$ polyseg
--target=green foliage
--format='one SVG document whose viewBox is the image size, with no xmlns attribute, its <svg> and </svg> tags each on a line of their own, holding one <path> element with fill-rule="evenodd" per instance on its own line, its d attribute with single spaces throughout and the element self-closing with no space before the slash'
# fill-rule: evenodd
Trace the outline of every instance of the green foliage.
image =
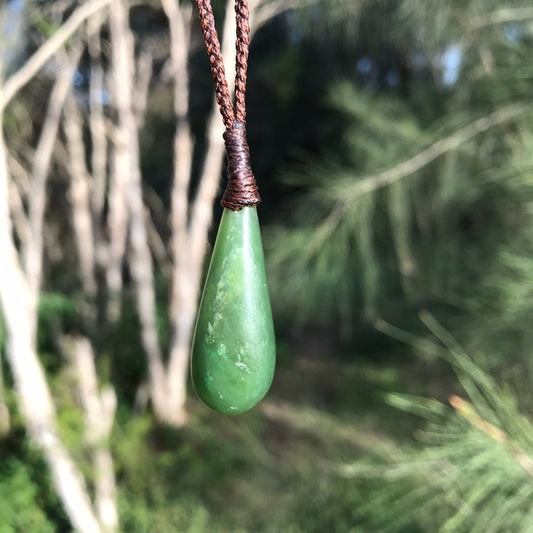
<svg viewBox="0 0 533 533">
<path fill-rule="evenodd" d="M 275 312 L 285 320 L 300 323 L 327 322 L 338 325 L 341 333 L 353 336 L 364 322 L 380 316 L 409 328 L 420 306 L 431 308 L 468 349 L 482 354 L 489 369 L 509 367 L 516 363 L 530 367 L 529 304 L 532 212 L 531 151 L 533 126 L 528 88 L 532 70 L 532 37 L 527 1 L 509 3 L 473 1 L 463 2 L 382 2 L 347 4 L 341 0 L 322 6 L 325 23 L 309 8 L 301 25 L 306 39 L 321 38 L 328 53 L 349 67 L 329 87 L 326 103 L 338 127 L 319 145 L 318 156 L 303 153 L 301 165 L 292 164 L 282 177 L 293 189 L 282 218 L 267 232 L 265 241 Z M 457 54 L 457 79 L 447 83 L 445 73 L 450 50 Z M 345 28 L 351 31 L 329 39 L 326 28 Z M 521 110 L 500 121 L 516 105 Z"/>
<path fill-rule="evenodd" d="M 45 38 L 49 38 L 60 28 L 60 24 L 52 22 L 39 10 L 34 10 L 31 15 L 31 20 L 35 29 Z"/>
<path fill-rule="evenodd" d="M 69 525 L 55 492 L 51 487 L 48 468 L 43 458 L 29 442 L 26 435 L 23 423 L 17 410 L 14 396 L 11 390 L 7 389 L 5 399 L 11 415 L 11 425 L 8 433 L 1 436 L 0 443 L 0 533 L 52 533 L 68 531 Z"/>
<path fill-rule="evenodd" d="M 53 524 L 49 522 L 39 501 L 39 488 L 32 479 L 31 470 L 17 459 L 10 459 L 2 462 L 0 470 L 0 514 L 2 518 L 0 522 L 0 533 L 53 533 L 57 531 Z"/>
<path fill-rule="evenodd" d="M 76 308 L 76 304 L 70 296 L 59 293 L 42 292 L 39 299 L 37 340 L 39 349 L 46 356 L 42 359 L 46 368 L 50 370 L 57 369 L 59 362 L 58 358 L 51 353 L 57 352 L 57 348 L 56 342 L 59 335 L 64 332 L 68 332 L 80 327 L 81 322 Z"/>
<path fill-rule="evenodd" d="M 460 327 L 455 327 L 469 350 L 485 353 L 485 362 L 492 369 L 498 362 L 505 361 L 505 367 L 516 374 L 517 365 L 521 369 L 515 379 L 520 379 L 526 385 L 533 375 L 532 358 L 528 355 L 533 339 L 529 325 L 533 311 L 532 300 L 533 266 L 531 241 L 528 237 L 529 233 L 521 234 L 508 245 L 504 247 L 499 255 L 499 260 L 489 274 L 476 299 L 471 301 L 472 317 Z M 529 387 L 523 385 L 521 399 L 524 407 L 533 407 L 533 396 Z M 493 352 L 496 345 L 499 352 L 499 357 Z"/>
<path fill-rule="evenodd" d="M 373 533 L 378 532 L 531 533 L 533 428 L 530 413 L 532 405 L 530 352 L 533 274 L 532 219 L 533 122 L 529 113 L 533 58 L 530 21 L 494 22 L 496 14 L 530 5 L 528 0 L 506 2 L 477 0 L 440 2 L 324 0 L 310 3 L 299 18 L 293 13 L 256 33 L 250 73 L 249 130 L 254 169 L 266 190 L 264 213 L 279 211 L 273 190 L 288 196 L 265 237 L 272 292 L 283 352 L 273 390 L 263 407 L 237 418 L 219 417 L 190 402 L 191 423 L 179 432 L 159 427 L 151 417 L 132 414 L 135 395 L 147 371 L 127 281 L 121 319 L 116 327 L 104 324 L 94 335 L 99 373 L 115 385 L 119 402 L 111 443 L 117 476 L 121 528 L 129 533 L 280 533 Z M 39 312 L 38 347 L 57 403 L 60 434 L 92 487 L 94 472 L 83 442 L 83 421 L 56 345 L 58 333 L 84 331 L 76 273 L 62 264 L 45 264 L 47 292 L 42 294 Z M 69 531 L 69 525 L 51 487 L 44 461 L 29 446 L 16 413 L 10 435 L 0 440 L 0 533 Z M 171 161 L 169 140 L 174 132 L 169 88 L 161 86 L 150 103 L 143 143 L 143 170 L 156 226 L 166 228 Z M 14 153 L 27 158 L 27 146 L 39 130 L 48 71 L 9 110 L 5 125 Z M 480 131 L 411 171 L 386 174 L 477 122 L 518 103 L 524 112 Z M 201 49 L 191 60 L 191 121 L 194 135 L 201 139 L 212 98 L 211 83 L 197 74 L 208 70 L 207 58 Z M 409 348 L 376 339 L 371 320 L 380 315 L 397 324 L 412 322 L 421 306 L 432 308 L 454 337 L 427 315 L 425 320 L 438 343 L 377 324 L 379 328 L 411 344 Z M 157 278 L 158 330 L 163 345 L 168 345 L 167 278 Z M 168 30 L 165 19 L 144 21 L 144 6 L 131 18 L 141 36 Z M 462 58 L 456 83 L 445 84 L 443 54 L 455 47 Z M 48 201 L 54 222 L 65 228 L 64 183 Z M 339 322 L 342 332 L 357 338 L 358 350 L 323 341 Z M 453 398 L 454 409 L 441 400 L 460 386 L 441 365 L 443 357 L 453 364 L 467 400 Z M 57 29 L 36 11 L 34 44 Z M 307 332 L 295 343 L 294 322 L 326 325 L 323 331 Z M 266 185 L 267 177 L 284 172 L 282 185 Z M 76 257 L 67 238 L 64 260 Z M 198 174 L 203 148 L 199 146 L 193 178 Z M 8 407 L 15 412 L 7 373 Z M 497 381 L 481 368 L 499 372 Z M 469 359 L 455 339 L 476 357 Z M 224 3 L 216 2 L 217 18 Z M 409 439 L 416 427 L 416 443 Z M 422 362 L 411 356 L 422 352 Z"/>
<path fill-rule="evenodd" d="M 391 393 L 387 398 L 391 405 L 426 419 L 428 423 L 417 434 L 418 446 L 393 455 L 388 464 L 361 463 L 344 466 L 341 471 L 345 476 L 375 480 L 368 502 L 359 509 L 366 523 L 384 532 L 419 531 L 438 531 L 444 533 L 525 533 L 531 531 L 532 518 L 531 503 L 533 496 L 533 422 L 520 411 L 515 397 L 507 387 L 500 385 L 469 358 L 456 342 L 431 316 L 426 314 L 424 320 L 433 333 L 445 344 L 445 349 L 438 345 L 432 346 L 451 362 L 470 402 L 454 395 L 449 398 L 455 410 L 435 400 Z M 410 338 L 411 343 L 416 343 L 417 338 Z"/>
<path fill-rule="evenodd" d="M 388 449 L 388 438 L 374 434 L 379 407 L 385 409 L 381 416 L 394 415 L 396 426 L 402 418 L 382 404 L 377 393 L 372 395 L 373 389 L 396 390 L 400 378 L 391 369 L 378 366 L 346 364 L 332 360 L 335 372 L 325 373 L 323 363 L 308 361 L 303 369 L 294 364 L 281 366 L 277 390 L 273 397 L 284 398 L 283 408 L 276 409 L 274 403 L 241 416 L 228 418 L 208 411 L 198 403 L 190 404 L 191 422 L 180 431 L 157 427 L 150 416 L 134 418 L 120 415 L 113 439 L 113 452 L 120 486 L 119 503 L 122 529 L 133 533 L 177 531 L 228 533 L 275 533 L 281 531 L 300 533 L 319 533 L 325 531 L 350 531 L 356 519 L 354 508 L 364 501 L 365 487 L 355 487 L 347 480 L 339 480 L 327 465 L 353 455 L 355 449 Z M 330 412 L 321 406 L 311 407 L 307 398 L 329 397 Z"/>
<path fill-rule="evenodd" d="M 364 304 L 366 317 L 373 317 L 393 300 L 401 300 L 403 293 L 409 300 L 420 301 L 429 298 L 452 302 L 458 295 L 471 293 L 472 284 L 495 260 L 495 249 L 506 237 L 510 225 L 508 212 L 502 210 L 501 202 L 515 200 L 517 212 L 525 212 L 523 189 L 487 181 L 486 171 L 493 171 L 494 161 L 472 164 L 470 152 L 476 144 L 463 146 L 412 175 L 394 163 L 410 160 L 414 169 L 418 161 L 411 158 L 435 145 L 438 140 L 470 124 L 473 115 L 455 116 L 424 130 L 417 115 L 397 98 L 368 95 L 347 83 L 337 86 L 332 93 L 332 105 L 349 116 L 351 125 L 346 129 L 340 149 L 343 161 L 336 163 L 333 156 L 290 174 L 287 179 L 291 184 L 305 188 L 295 210 L 293 226 L 278 226 L 267 236 L 266 243 L 274 289 L 279 289 L 280 307 L 304 316 L 335 312 L 352 320 L 354 309 Z M 396 169 L 384 174 L 387 167 Z M 291 286 L 282 282 L 291 279 Z"/>
</svg>

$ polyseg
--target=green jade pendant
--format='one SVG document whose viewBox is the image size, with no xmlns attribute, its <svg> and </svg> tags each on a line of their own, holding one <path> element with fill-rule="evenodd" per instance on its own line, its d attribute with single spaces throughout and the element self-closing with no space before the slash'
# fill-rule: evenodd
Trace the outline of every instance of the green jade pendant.
<svg viewBox="0 0 533 533">
<path fill-rule="evenodd" d="M 192 383 L 197 394 L 206 405 L 221 413 L 236 414 L 249 410 L 264 397 L 272 383 L 275 364 L 275 337 L 264 263 L 264 257 L 256 207 L 244 207 L 238 211 L 224 208 L 199 309 L 193 343 L 191 361 Z"/>
</svg>

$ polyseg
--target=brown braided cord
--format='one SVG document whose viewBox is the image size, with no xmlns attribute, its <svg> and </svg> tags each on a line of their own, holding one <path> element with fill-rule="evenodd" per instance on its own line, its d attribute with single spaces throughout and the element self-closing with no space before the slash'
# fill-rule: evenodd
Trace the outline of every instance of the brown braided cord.
<svg viewBox="0 0 533 533">
<path fill-rule="evenodd" d="M 221 49 L 220 43 L 217 32 L 212 8 L 210 0 L 196 0 L 198 8 L 202 29 L 211 67 L 212 76 L 215 83 L 215 89 L 216 97 L 226 128 L 229 128 L 235 119 L 229 91 L 226 78 Z"/>
<path fill-rule="evenodd" d="M 235 121 L 231 128 L 227 129 L 224 135 L 228 164 L 228 183 L 221 202 L 222 206 L 237 211 L 244 206 L 256 206 L 261 201 L 253 174 L 251 168 L 250 161 L 249 148 L 246 139 L 246 130 L 243 123 Z"/>
<path fill-rule="evenodd" d="M 235 105 L 235 112 L 232 105 L 225 73 L 219 38 L 217 33 L 211 4 L 211 0 L 196 0 L 200 17 L 203 34 L 211 66 L 211 71 L 215 84 L 216 97 L 226 129 L 224 136 L 228 165 L 228 184 L 221 202 L 223 207 L 236 211 L 245 206 L 255 206 L 261 201 L 251 168 L 248 144 L 247 145 L 245 123 L 246 117 L 245 98 L 250 37 L 248 0 L 235 0 L 236 25 L 237 29 L 236 52 Z"/>
<path fill-rule="evenodd" d="M 236 67 L 235 90 L 235 116 L 236 120 L 245 124 L 246 117 L 245 100 L 247 73 L 247 67 L 249 51 L 250 38 L 249 13 L 247 0 L 236 0 L 235 5 L 237 34 L 236 49 Z"/>
</svg>

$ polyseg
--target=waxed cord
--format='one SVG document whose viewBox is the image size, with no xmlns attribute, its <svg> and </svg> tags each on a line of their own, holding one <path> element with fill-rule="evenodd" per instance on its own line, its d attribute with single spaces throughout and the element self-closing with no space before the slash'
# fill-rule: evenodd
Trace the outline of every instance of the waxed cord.
<svg viewBox="0 0 533 533">
<path fill-rule="evenodd" d="M 261 201 L 251 168 L 250 161 L 249 149 L 246 137 L 246 111 L 245 102 L 250 35 L 248 0 L 235 0 L 235 7 L 237 34 L 236 47 L 235 108 L 233 107 L 226 77 L 220 43 L 216 29 L 213 12 L 210 0 L 196 0 L 205 44 L 208 52 L 212 75 L 215 85 L 216 98 L 226 129 L 224 136 L 228 166 L 228 183 L 221 202 L 223 207 L 236 211 L 246 206 L 255 206 Z"/>
</svg>

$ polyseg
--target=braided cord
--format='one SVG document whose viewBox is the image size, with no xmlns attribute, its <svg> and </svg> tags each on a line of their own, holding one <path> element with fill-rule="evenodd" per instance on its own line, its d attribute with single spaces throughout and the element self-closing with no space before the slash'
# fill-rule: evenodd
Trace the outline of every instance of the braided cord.
<svg viewBox="0 0 533 533">
<path fill-rule="evenodd" d="M 247 0 L 236 0 L 235 5 L 237 34 L 236 49 L 236 68 L 235 91 L 235 110 L 236 120 L 244 124 L 246 119 L 245 99 L 247 75 L 247 69 L 250 39 L 249 12 Z"/>
<path fill-rule="evenodd" d="M 233 108 L 226 78 L 219 37 L 215 26 L 215 22 L 212 8 L 210 0 L 196 0 L 198 8 L 202 29 L 211 67 L 212 76 L 215 83 L 215 89 L 216 97 L 226 128 L 230 127 L 235 119 Z"/>
<path fill-rule="evenodd" d="M 261 201 L 251 167 L 245 127 L 246 117 L 245 99 L 250 38 L 250 32 L 248 0 L 235 0 L 235 8 L 237 35 L 236 44 L 235 110 L 233 107 L 226 77 L 220 43 L 216 28 L 210 0 L 196 0 L 200 17 L 202 29 L 211 67 L 211 71 L 215 86 L 216 99 L 226 128 L 224 138 L 228 163 L 228 183 L 221 202 L 223 207 L 236 211 L 245 206 L 255 206 Z"/>
</svg>

